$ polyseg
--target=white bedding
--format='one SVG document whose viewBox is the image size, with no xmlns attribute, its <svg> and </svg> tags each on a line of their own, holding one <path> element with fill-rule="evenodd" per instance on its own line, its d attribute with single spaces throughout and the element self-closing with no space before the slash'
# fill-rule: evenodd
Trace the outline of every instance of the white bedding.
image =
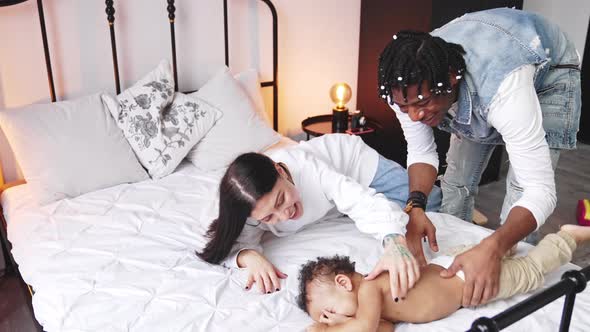
<svg viewBox="0 0 590 332">
<path fill-rule="evenodd" d="M 267 255 L 288 276 L 281 291 L 270 295 L 260 295 L 256 289 L 244 292 L 245 272 L 207 264 L 196 258 L 194 251 L 205 244 L 203 235 L 222 171 L 203 174 L 190 164 L 184 162 L 175 173 L 163 179 L 119 186 L 60 201 L 41 208 L 29 206 L 25 185 L 10 189 L 1 197 L 8 223 L 8 236 L 13 245 L 13 253 L 24 279 L 34 290 L 33 304 L 35 315 L 46 331 L 301 331 L 312 322 L 296 305 L 298 267 L 308 259 L 321 255 L 346 254 L 356 261 L 359 272 L 368 272 L 379 256 L 378 245 L 373 239 L 360 233 L 347 218 L 333 214 L 324 221 L 288 238 L 265 237 L 263 244 Z M 423 325 L 400 324 L 395 331 L 464 331 L 479 316 L 491 316 L 526 297 L 519 296 L 509 301 L 500 301 L 475 309 L 463 309 L 443 320 Z M 437 228 L 437 234 L 441 248 L 477 241 L 487 234 L 488 230 L 433 213 L 431 217 Z M 510 327 L 505 331 L 556 331 L 559 324 L 563 298 Z M 590 331 L 590 294 L 588 289 L 577 297 L 571 331 Z M 564 271 L 576 267 L 570 264 L 547 277 L 547 285 L 556 282 Z M 527 245 L 523 243 L 519 249 L 521 254 Z"/>
</svg>

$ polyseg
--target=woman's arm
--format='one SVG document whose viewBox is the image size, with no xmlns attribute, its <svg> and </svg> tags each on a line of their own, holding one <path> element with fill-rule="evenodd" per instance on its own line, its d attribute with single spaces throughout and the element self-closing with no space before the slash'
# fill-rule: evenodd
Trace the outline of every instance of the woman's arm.
<svg viewBox="0 0 590 332">
<path fill-rule="evenodd" d="M 239 260 L 245 250 L 253 250 L 261 254 L 262 254 L 263 250 L 260 244 L 261 238 L 265 231 L 258 226 L 256 227 L 248 225 L 245 225 L 243 230 L 236 242 L 233 246 L 228 257 L 221 262 L 222 265 L 229 268 L 240 268 L 245 266 L 240 265 Z"/>
<path fill-rule="evenodd" d="M 409 250 L 404 235 L 407 222 L 409 217 L 397 204 L 388 200 L 383 194 L 377 193 L 374 189 L 362 186 L 353 179 L 345 176 L 311 155 L 307 155 L 303 162 L 307 165 L 307 170 L 319 173 L 320 185 L 327 198 L 333 201 L 339 211 L 348 215 L 355 223 L 358 229 L 365 233 L 371 234 L 381 241 L 385 249 L 384 254 L 377 265 L 369 275 L 368 280 L 373 279 L 384 271 L 389 271 L 392 298 L 403 297 L 419 278 L 419 269 L 418 264 Z"/>
</svg>

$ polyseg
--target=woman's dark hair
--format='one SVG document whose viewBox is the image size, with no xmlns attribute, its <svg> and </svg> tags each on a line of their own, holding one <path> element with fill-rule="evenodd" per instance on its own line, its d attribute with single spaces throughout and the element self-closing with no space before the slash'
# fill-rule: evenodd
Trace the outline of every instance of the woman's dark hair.
<svg viewBox="0 0 590 332">
<path fill-rule="evenodd" d="M 307 291 L 307 285 L 314 280 L 318 278 L 328 277 L 332 277 L 338 274 L 344 274 L 351 276 L 355 271 L 355 263 L 350 261 L 350 257 L 346 256 L 335 255 L 331 257 L 319 257 L 314 261 L 309 261 L 301 267 L 299 278 L 299 294 L 297 298 L 298 306 L 304 311 L 309 314 L 308 307 L 309 301 Z"/>
<path fill-rule="evenodd" d="M 217 264 L 227 256 L 236 240 L 244 228 L 247 219 L 250 215 L 257 201 L 266 194 L 271 192 L 279 177 L 273 161 L 267 156 L 256 153 L 247 153 L 239 156 L 231 163 L 221 181 L 219 189 L 219 211 L 218 218 L 211 223 L 207 232 L 209 241 L 203 251 L 196 254 L 202 259 L 208 262 Z"/>
<path fill-rule="evenodd" d="M 378 76 L 379 87 L 378 85 L 379 96 L 387 101 L 387 97 L 391 95 L 392 88 L 402 88 L 403 98 L 407 99 L 407 86 L 427 81 L 430 87 L 430 91 L 438 95 L 452 92 L 452 87 L 449 80 L 449 71 L 457 72 L 457 78 L 461 79 L 466 67 L 464 59 L 465 50 L 461 45 L 447 42 L 439 37 L 433 36 L 428 33 L 408 30 L 403 30 L 394 35 L 392 40 L 386 46 L 379 57 Z M 421 94 L 421 89 L 419 85 L 417 94 Z M 390 98 L 390 104 L 394 103 L 393 98 Z"/>
</svg>

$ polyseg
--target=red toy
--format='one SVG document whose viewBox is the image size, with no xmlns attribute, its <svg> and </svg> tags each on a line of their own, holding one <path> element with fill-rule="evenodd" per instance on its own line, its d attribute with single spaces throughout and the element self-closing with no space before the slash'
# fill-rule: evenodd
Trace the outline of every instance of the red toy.
<svg viewBox="0 0 590 332">
<path fill-rule="evenodd" d="M 586 226 L 590 226 L 590 199 L 583 199 L 578 201 L 577 210 L 577 220 L 579 225 Z"/>
</svg>

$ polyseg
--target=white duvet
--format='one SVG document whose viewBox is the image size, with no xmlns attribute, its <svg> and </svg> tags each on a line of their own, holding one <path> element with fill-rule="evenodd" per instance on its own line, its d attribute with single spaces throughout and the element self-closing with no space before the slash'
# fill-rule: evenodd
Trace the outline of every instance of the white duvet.
<svg viewBox="0 0 590 332">
<path fill-rule="evenodd" d="M 42 208 L 32 207 L 28 203 L 26 185 L 13 188 L 3 195 L 2 200 L 8 223 L 8 236 L 13 245 L 13 253 L 24 279 L 34 290 L 33 304 L 35 316 L 47 331 L 301 331 L 312 322 L 296 305 L 298 267 L 309 259 L 324 255 L 342 254 L 351 256 L 360 272 L 368 272 L 379 257 L 379 247 L 375 240 L 359 232 L 348 218 L 332 214 L 323 221 L 287 238 L 265 237 L 263 243 L 266 256 L 288 275 L 280 292 L 268 295 L 244 290 L 246 275 L 244 271 L 227 269 L 205 263 L 196 258 L 194 251 L 204 245 L 203 233 L 209 221 L 204 211 L 210 210 L 221 172 L 202 174 L 186 162 L 173 174 L 163 179 L 119 186 L 60 201 Z M 519 296 L 507 301 L 500 301 L 475 309 L 463 309 L 443 320 L 423 325 L 400 324 L 395 331 L 466 331 L 473 320 L 481 316 L 492 316 L 527 297 Z M 442 249 L 462 243 L 473 243 L 485 236 L 488 231 L 447 216 L 431 214 Z M 563 302 L 562 298 L 506 329 L 506 331 L 554 331 L 558 329 Z M 577 295 L 571 331 L 590 331 L 590 290 Z M 564 271 L 576 267 L 571 264 L 548 276 L 547 284 L 554 284 Z M 523 253 L 527 245 L 522 243 L 519 252 Z"/>
</svg>

